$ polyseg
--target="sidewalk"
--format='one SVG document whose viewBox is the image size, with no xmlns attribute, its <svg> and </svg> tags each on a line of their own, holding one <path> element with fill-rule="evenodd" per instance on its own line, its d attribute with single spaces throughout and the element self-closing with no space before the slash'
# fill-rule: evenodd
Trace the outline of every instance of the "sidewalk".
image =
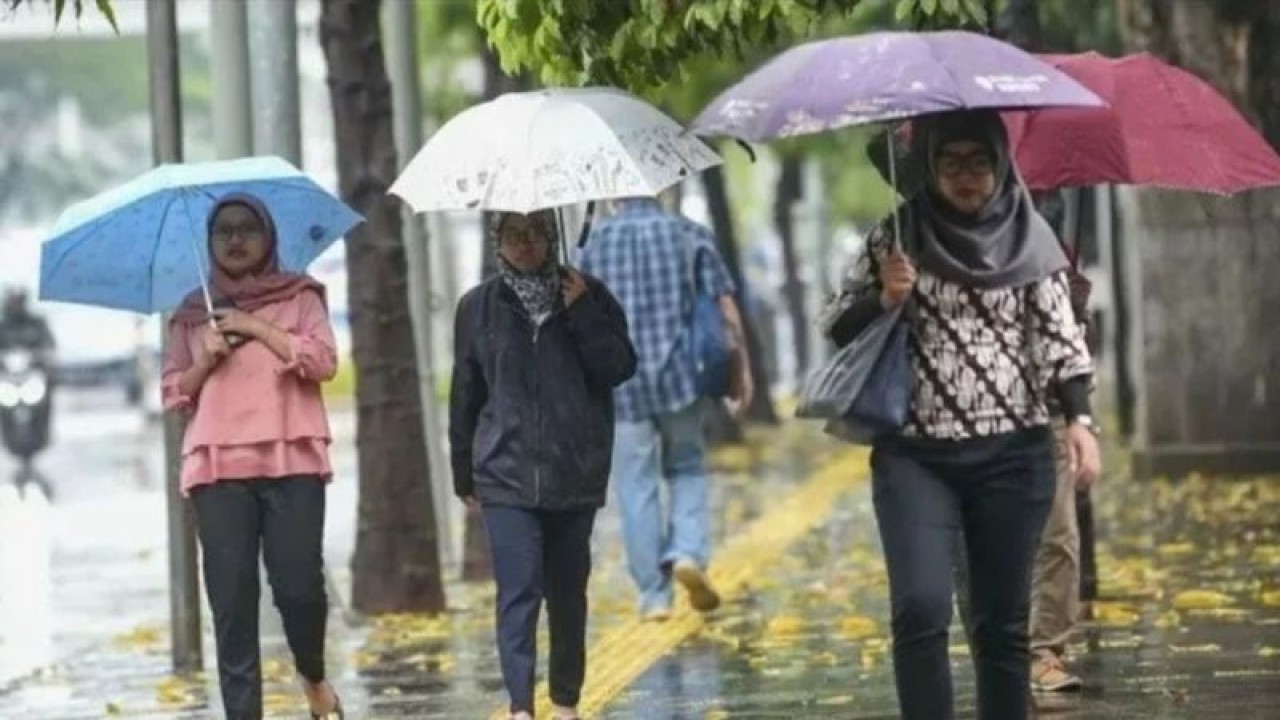
<svg viewBox="0 0 1280 720">
<path fill-rule="evenodd" d="M 336 608 L 331 617 L 330 670 L 353 717 L 480 718 L 501 705 L 503 696 L 492 638 L 492 590 L 486 585 L 471 587 L 459 585 L 448 589 L 452 611 L 442 618 L 390 617 L 366 626 Z M 0 716 L 56 720 L 110 716 L 148 718 L 206 717 L 217 695 L 212 671 L 201 678 L 181 681 L 168 677 L 165 596 L 148 585 L 148 592 L 132 604 L 135 618 L 149 608 L 149 617 L 51 669 L 0 691 Z M 751 444 L 718 451 L 715 455 L 716 476 L 712 504 L 717 521 L 714 539 L 718 544 L 769 510 L 772 502 L 840 448 L 796 426 L 780 432 L 776 429 L 754 433 Z M 609 508 L 601 515 L 596 536 L 596 563 L 592 587 L 593 615 L 592 636 L 594 640 L 633 618 L 631 584 L 624 567 L 616 512 Z M 304 717 L 281 636 L 262 641 L 267 664 L 269 714 L 274 717 Z M 333 539 L 349 535 L 340 525 L 354 522 L 354 512 L 339 511 L 332 517 L 325 547 L 331 569 L 344 567 L 350 548 Z M 354 508 L 354 482 L 345 478 L 355 465 L 335 462 L 340 478 L 333 486 L 331 508 Z M 213 666 L 213 645 L 206 627 L 205 664 Z"/>
<path fill-rule="evenodd" d="M 637 624 L 621 554 L 616 512 L 605 511 L 598 528 L 589 674 L 581 707 L 586 717 L 620 720 L 717 720 L 727 718 L 896 718 L 887 636 L 887 588 L 865 474 L 865 454 L 819 438 L 811 427 L 795 425 L 754 435 L 747 445 L 718 453 L 714 503 L 717 545 L 715 576 L 729 602 L 707 619 L 685 610 L 664 625 Z M 1071 720 L 1125 718 L 1264 720 L 1280 706 L 1280 478 L 1235 482 L 1194 478 L 1181 483 L 1132 481 L 1121 462 L 1112 462 L 1110 476 L 1098 494 L 1099 561 L 1105 600 L 1073 649 L 1073 666 L 1086 680 L 1084 693 L 1038 697 L 1041 716 Z M 486 586 L 450 588 L 452 611 L 443 617 L 391 617 L 366 625 L 349 625 L 335 612 L 330 653 L 334 675 L 352 718 L 485 718 L 501 708 L 503 699 L 492 639 L 491 590 Z M 0 692 L 0 717 L 64 720 L 110 716 L 141 718 L 207 718 L 217 690 L 207 680 L 185 683 L 168 679 L 162 613 L 150 627 L 67 661 L 54 672 Z M 266 639 L 271 717 L 305 717 L 280 638 Z M 973 717 L 972 667 L 961 644 L 952 653 L 960 717 Z"/>
</svg>

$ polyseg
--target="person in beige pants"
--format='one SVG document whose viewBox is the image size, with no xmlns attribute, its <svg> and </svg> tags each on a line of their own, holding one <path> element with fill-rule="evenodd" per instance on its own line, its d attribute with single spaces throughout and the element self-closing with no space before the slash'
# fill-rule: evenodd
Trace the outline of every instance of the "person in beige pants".
<svg viewBox="0 0 1280 720">
<path fill-rule="evenodd" d="M 1080 615 L 1080 536 L 1076 510 L 1077 473 L 1070 466 L 1062 443 L 1062 428 L 1058 425 L 1055 429 L 1055 445 L 1058 479 L 1054 502 L 1042 534 L 1034 565 L 1032 587 L 1031 642 L 1033 660 L 1031 678 L 1033 688 L 1038 691 L 1057 692 L 1080 689 L 1081 680 L 1067 670 L 1062 660 Z"/>
</svg>

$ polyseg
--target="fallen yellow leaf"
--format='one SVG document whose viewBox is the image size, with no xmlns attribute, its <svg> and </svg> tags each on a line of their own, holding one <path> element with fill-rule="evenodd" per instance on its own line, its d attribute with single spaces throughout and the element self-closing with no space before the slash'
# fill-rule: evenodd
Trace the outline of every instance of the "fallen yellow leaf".
<svg viewBox="0 0 1280 720">
<path fill-rule="evenodd" d="M 1140 618 L 1140 614 L 1133 606 L 1116 602 L 1104 602 L 1100 601 L 1094 603 L 1094 617 L 1099 624 L 1112 627 L 1127 627 L 1137 624 Z"/>
<path fill-rule="evenodd" d="M 839 634 L 842 639 L 849 640 L 857 640 L 878 635 L 880 631 L 877 624 L 873 619 L 863 616 L 853 615 L 844 617 L 840 622 Z"/>
<path fill-rule="evenodd" d="M 1206 590 L 1189 590 L 1176 594 L 1173 600 L 1173 607 L 1180 610 L 1222 608 L 1234 604 L 1234 598 L 1219 592 Z"/>
<path fill-rule="evenodd" d="M 794 636 L 802 632 L 805 626 L 805 620 L 799 616 L 793 615 L 780 615 L 771 619 L 768 624 L 766 631 L 767 635 L 778 637 L 789 637 Z"/>
<path fill-rule="evenodd" d="M 137 650 L 144 651 L 153 649 L 159 646 L 163 638 L 162 630 L 158 627 L 152 626 L 139 626 L 114 638 L 113 643 L 118 649 L 127 650 Z"/>
<path fill-rule="evenodd" d="M 1220 653 L 1222 648 L 1217 643 L 1208 643 L 1206 644 L 1186 646 L 1169 645 L 1169 649 L 1176 654 L 1201 654 Z"/>
<path fill-rule="evenodd" d="M 1274 590 L 1270 591 L 1261 592 L 1260 599 L 1260 603 L 1266 607 L 1280 607 L 1280 590 Z"/>
<path fill-rule="evenodd" d="M 1187 542 L 1178 542 L 1176 543 L 1166 543 L 1157 547 L 1157 552 L 1160 556 L 1168 558 L 1177 557 L 1182 557 L 1194 554 L 1196 551 L 1196 547 L 1193 543 Z"/>
</svg>

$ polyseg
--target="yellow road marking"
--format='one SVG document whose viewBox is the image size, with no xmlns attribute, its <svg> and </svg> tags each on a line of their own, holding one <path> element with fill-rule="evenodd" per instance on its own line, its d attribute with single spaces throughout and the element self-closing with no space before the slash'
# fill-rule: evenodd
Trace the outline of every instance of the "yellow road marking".
<svg viewBox="0 0 1280 720">
<path fill-rule="evenodd" d="M 866 479 L 867 455 L 864 449 L 849 449 L 839 453 L 802 484 L 791 490 L 779 504 L 740 532 L 721 549 L 709 573 L 712 581 L 725 601 L 732 601 L 770 564 L 781 558 L 792 544 L 827 519 L 839 498 Z M 682 597 L 671 619 L 664 623 L 646 623 L 637 618 L 622 624 L 588 648 L 588 671 L 578 709 L 585 718 L 595 715 L 636 680 L 653 664 L 703 628 L 705 621 L 702 614 L 689 608 Z M 538 717 L 550 717 L 551 705 L 544 681 L 539 685 L 536 703 Z M 493 714 L 493 720 L 504 720 L 509 713 L 504 709 Z"/>
</svg>

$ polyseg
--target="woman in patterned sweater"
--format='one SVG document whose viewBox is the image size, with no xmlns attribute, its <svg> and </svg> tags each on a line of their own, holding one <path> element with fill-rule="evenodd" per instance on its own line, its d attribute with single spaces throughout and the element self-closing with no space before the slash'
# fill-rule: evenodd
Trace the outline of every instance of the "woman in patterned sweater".
<svg viewBox="0 0 1280 720">
<path fill-rule="evenodd" d="M 1088 407 L 1093 362 L 1070 305 L 1066 256 L 1012 168 L 1005 127 L 994 111 L 972 111 L 931 117 L 917 122 L 912 152 L 924 170 L 924 187 L 911 195 L 900 210 L 903 242 L 895 245 L 888 227 L 873 232 L 821 319 L 824 332 L 840 346 L 851 342 L 880 312 L 904 304 L 913 327 L 910 354 L 916 377 L 909 419 L 899 434 L 877 441 L 872 456 L 874 502 L 890 579 L 895 676 L 902 713 L 905 720 L 953 718 L 953 695 L 947 648 L 952 602 L 952 558 L 962 537 L 970 571 L 974 658 L 977 666 L 979 716 L 985 720 L 1020 720 L 1027 717 L 1029 698 L 1029 589 L 1033 557 L 1056 487 L 1047 401 L 1051 396 L 1065 411 L 1068 459 L 1072 472 L 1095 478 L 1101 468 Z"/>
</svg>

